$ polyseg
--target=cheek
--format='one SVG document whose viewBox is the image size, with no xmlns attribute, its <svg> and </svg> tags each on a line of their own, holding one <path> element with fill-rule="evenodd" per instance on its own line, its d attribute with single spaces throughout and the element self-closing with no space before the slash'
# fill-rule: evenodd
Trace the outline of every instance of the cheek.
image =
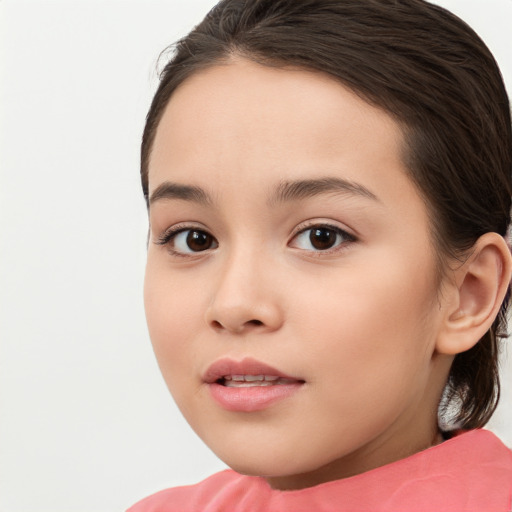
<svg viewBox="0 0 512 512">
<path fill-rule="evenodd" d="M 310 287 L 309 299 L 297 316 L 304 319 L 300 336 L 311 341 L 304 349 L 308 352 L 306 359 L 313 373 L 315 367 L 322 367 L 332 378 L 331 384 L 336 381 L 352 394 L 354 382 L 377 389 L 381 386 L 389 387 L 391 381 L 403 385 L 404 378 L 414 382 L 415 371 L 427 375 L 436 332 L 435 307 L 436 289 L 431 278 L 430 263 L 389 255 L 372 259 L 372 265 L 364 264 L 345 269 L 335 277 Z M 385 261 L 387 265 L 379 265 L 378 261 Z"/>
<path fill-rule="evenodd" d="M 203 298 L 190 283 L 181 283 L 179 277 L 167 271 L 148 257 L 144 286 L 144 300 L 147 324 L 153 348 L 163 375 L 169 387 L 169 376 L 179 377 L 180 373 L 185 373 L 184 369 L 193 367 L 193 352 L 190 348 L 202 324 L 201 309 L 200 304 Z"/>
</svg>

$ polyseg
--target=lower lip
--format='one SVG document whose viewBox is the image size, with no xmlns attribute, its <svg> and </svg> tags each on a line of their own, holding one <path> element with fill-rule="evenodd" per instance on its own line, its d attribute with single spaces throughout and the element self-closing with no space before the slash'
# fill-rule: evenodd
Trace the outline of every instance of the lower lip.
<svg viewBox="0 0 512 512">
<path fill-rule="evenodd" d="M 216 402 L 228 411 L 245 412 L 251 412 L 263 410 L 275 403 L 289 397 L 301 388 L 302 383 L 298 382 L 293 384 L 279 384 L 271 386 L 235 387 L 229 387 L 216 383 L 212 383 L 208 385 L 212 396 Z"/>
</svg>

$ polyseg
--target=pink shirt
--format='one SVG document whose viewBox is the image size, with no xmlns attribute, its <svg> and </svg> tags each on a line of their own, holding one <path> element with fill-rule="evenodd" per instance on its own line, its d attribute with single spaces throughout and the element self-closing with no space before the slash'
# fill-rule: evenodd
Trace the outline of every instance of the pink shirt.
<svg viewBox="0 0 512 512">
<path fill-rule="evenodd" d="M 404 459 L 350 478 L 329 482 L 297 491 L 279 491 L 271 489 L 263 478 L 244 476 L 230 470 L 220 472 L 195 485 L 174 488 L 162 491 L 137 503 L 127 512 L 361 512 L 512 512 L 512 452 L 491 432 L 484 430 L 473 430 L 459 435 L 438 445 Z"/>
</svg>

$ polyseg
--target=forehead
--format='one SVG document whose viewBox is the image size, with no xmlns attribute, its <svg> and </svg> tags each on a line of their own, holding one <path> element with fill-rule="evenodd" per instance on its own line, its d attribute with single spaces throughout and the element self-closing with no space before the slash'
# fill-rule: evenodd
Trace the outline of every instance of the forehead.
<svg viewBox="0 0 512 512">
<path fill-rule="evenodd" d="M 175 173 L 188 168 L 187 177 L 192 178 L 190 166 L 207 170 L 210 176 L 225 172 L 227 167 L 246 168 L 252 162 L 259 167 L 272 167 L 282 178 L 292 168 L 294 173 L 307 172 L 313 160 L 319 166 L 325 165 L 337 155 L 344 155 L 354 161 L 375 153 L 378 145 L 389 149 L 379 157 L 395 159 L 395 165 L 401 165 L 402 134 L 398 126 L 388 114 L 371 106 L 329 76 L 308 70 L 270 68 L 242 59 L 230 63 L 212 67 L 197 73 L 184 82 L 173 94 L 158 127 L 149 166 L 150 191 L 172 167 Z M 357 146 L 358 151 L 349 151 Z"/>
</svg>

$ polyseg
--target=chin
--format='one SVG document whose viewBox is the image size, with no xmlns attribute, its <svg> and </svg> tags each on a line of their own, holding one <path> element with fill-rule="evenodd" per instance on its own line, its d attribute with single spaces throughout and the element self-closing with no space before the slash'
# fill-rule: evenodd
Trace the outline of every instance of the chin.
<svg viewBox="0 0 512 512">
<path fill-rule="evenodd" d="M 238 454 L 235 456 L 229 457 L 222 457 L 221 455 L 217 454 L 230 468 L 239 473 L 250 476 L 259 476 L 263 477 L 278 476 L 282 476 L 290 473 L 291 468 L 284 464 L 280 464 L 276 462 L 271 454 L 267 454 L 263 457 L 261 453 L 259 457 L 252 457 L 246 454 Z"/>
<path fill-rule="evenodd" d="M 266 454 L 261 451 L 257 454 L 240 452 L 230 456 L 222 453 L 216 453 L 219 458 L 226 464 L 235 471 L 241 474 L 249 476 L 256 476 L 268 478 L 282 478 L 312 472 L 322 466 L 322 462 L 307 460 L 309 461 L 302 461 L 297 459 L 297 453 L 287 454 L 280 454 L 270 449 Z"/>
</svg>

